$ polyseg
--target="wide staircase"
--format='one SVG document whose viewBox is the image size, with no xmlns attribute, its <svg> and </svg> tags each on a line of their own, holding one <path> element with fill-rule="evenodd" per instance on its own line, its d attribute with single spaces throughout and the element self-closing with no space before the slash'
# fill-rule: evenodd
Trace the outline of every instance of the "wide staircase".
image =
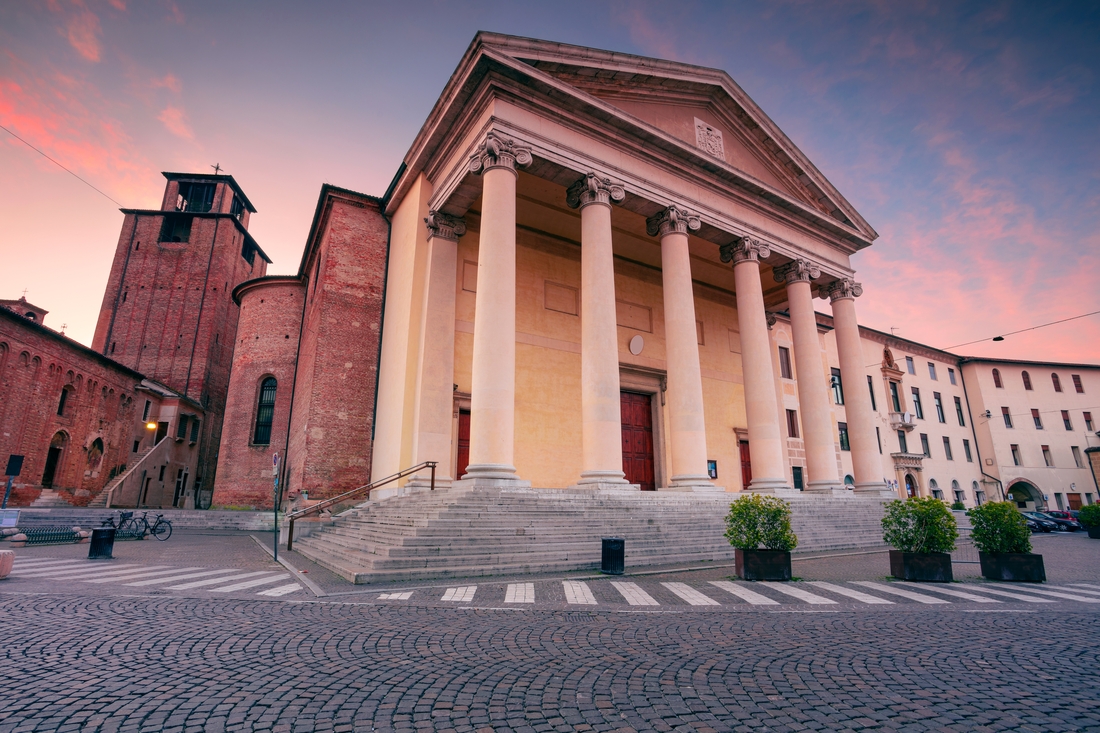
<svg viewBox="0 0 1100 733">
<path fill-rule="evenodd" d="M 600 493 L 591 491 L 548 489 L 467 489 L 419 493 L 369 502 L 339 516 L 333 524 L 293 541 L 293 550 L 349 580 L 358 583 L 598 569 L 601 556 L 601 537 L 616 536 L 625 538 L 627 568 L 731 560 L 735 554 L 723 535 L 731 494 L 708 498 L 691 495 L 646 492 Z M 859 498 L 791 496 L 793 527 L 799 538 L 798 552 L 883 546 L 881 532 L 883 500 Z"/>
</svg>

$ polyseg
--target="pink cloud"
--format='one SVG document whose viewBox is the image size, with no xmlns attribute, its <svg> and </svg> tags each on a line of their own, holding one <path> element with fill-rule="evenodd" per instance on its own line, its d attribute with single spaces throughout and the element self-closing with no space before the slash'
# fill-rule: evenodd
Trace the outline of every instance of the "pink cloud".
<svg viewBox="0 0 1100 733">
<path fill-rule="evenodd" d="M 194 134 L 188 122 L 184 111 L 176 107 L 168 106 L 160 114 L 157 119 L 161 121 L 169 132 L 179 137 L 190 141 L 194 139 Z"/>
<path fill-rule="evenodd" d="M 124 12 L 127 8 L 126 4 L 124 0 L 108 0 L 109 4 L 117 10 Z"/>
<path fill-rule="evenodd" d="M 181 89 L 181 82 L 177 77 L 170 73 L 161 78 L 154 78 L 149 84 L 154 88 L 166 88 L 175 93 L 180 93 Z"/>
<path fill-rule="evenodd" d="M 67 24 L 66 33 L 70 45 L 82 56 L 87 60 L 93 62 L 100 62 L 101 50 L 99 36 L 101 28 L 98 16 L 86 9 L 82 9 L 71 16 Z"/>
</svg>

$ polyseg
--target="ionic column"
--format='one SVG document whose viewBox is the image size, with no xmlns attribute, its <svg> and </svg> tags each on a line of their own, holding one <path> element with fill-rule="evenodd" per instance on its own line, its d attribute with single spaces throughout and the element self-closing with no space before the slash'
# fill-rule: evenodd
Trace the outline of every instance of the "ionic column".
<svg viewBox="0 0 1100 733">
<path fill-rule="evenodd" d="M 877 493 L 888 490 L 882 479 L 882 466 L 875 435 L 874 414 L 866 385 L 867 377 L 853 299 L 862 294 L 862 285 L 849 278 L 844 278 L 833 283 L 828 289 L 833 314 L 834 330 L 843 384 L 849 386 L 845 391 L 845 410 L 852 456 L 855 492 Z"/>
<path fill-rule="evenodd" d="M 724 262 L 734 261 L 736 300 L 742 351 L 742 366 L 749 439 L 749 447 L 753 478 L 747 490 L 764 493 L 791 488 L 787 481 L 777 399 L 775 389 L 767 317 L 765 313 L 759 263 L 771 254 L 767 244 L 745 236 L 737 242 L 722 246 L 721 257 Z"/>
<path fill-rule="evenodd" d="M 669 485 L 661 490 L 680 491 L 722 491 L 710 481 L 707 471 L 706 436 L 701 376 L 687 231 L 700 229 L 701 223 L 697 216 L 675 206 L 671 206 L 647 221 L 647 234 L 661 237 L 663 292 L 666 348 L 667 392 L 671 462 Z"/>
<path fill-rule="evenodd" d="M 773 276 L 776 282 L 785 282 L 787 293 L 794 345 L 799 406 L 802 413 L 803 438 L 806 452 L 808 479 L 806 485 L 806 491 L 829 491 L 843 488 L 838 472 L 834 440 L 834 431 L 827 384 L 824 375 L 810 281 L 820 276 L 820 268 L 805 259 L 798 259 L 774 269 Z"/>
<path fill-rule="evenodd" d="M 588 487 L 607 485 L 624 489 L 629 487 L 623 473 L 617 326 L 611 220 L 611 201 L 622 201 L 626 193 L 621 185 L 594 173 L 589 173 L 567 190 L 567 205 L 581 210 L 581 268 L 582 469 L 578 485 Z"/>
<path fill-rule="evenodd" d="M 428 259 L 420 333 L 418 376 L 414 408 L 415 422 L 412 451 L 414 462 L 436 461 L 436 489 L 447 488 L 451 485 L 450 467 L 453 420 L 455 290 L 458 240 L 466 231 L 465 222 L 433 210 L 425 220 L 428 230 Z M 426 473 L 410 480 L 406 486 L 410 488 L 429 487 L 429 479 Z"/>
<path fill-rule="evenodd" d="M 528 165 L 532 160 L 530 150 L 519 146 L 514 141 L 490 131 L 470 162 L 470 171 L 483 174 L 483 186 L 472 360 L 470 462 L 466 476 L 477 485 L 520 484 L 514 465 L 516 250 L 516 165 Z"/>
</svg>

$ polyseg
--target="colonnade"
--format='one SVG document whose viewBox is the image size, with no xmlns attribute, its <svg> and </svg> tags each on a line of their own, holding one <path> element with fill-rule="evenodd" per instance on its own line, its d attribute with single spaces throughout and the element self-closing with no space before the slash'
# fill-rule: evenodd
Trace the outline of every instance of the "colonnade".
<svg viewBox="0 0 1100 733">
<path fill-rule="evenodd" d="M 531 162 L 531 151 L 491 131 L 470 161 L 470 169 L 484 178 L 473 340 L 469 464 L 464 478 L 478 485 L 525 486 L 514 465 L 516 249 L 516 168 Z M 582 456 L 577 486 L 628 490 L 622 459 L 618 341 L 610 206 L 626 196 L 622 184 L 590 171 L 567 190 L 567 205 L 581 210 L 581 377 Z M 701 228 L 698 215 L 673 204 L 647 220 L 647 233 L 660 239 L 666 340 L 669 477 L 665 491 L 721 492 L 708 477 L 703 393 L 687 232 Z M 750 491 L 769 492 L 789 488 L 759 264 L 771 254 L 768 245 L 749 236 L 721 248 L 723 262 L 733 261 L 752 471 Z M 457 240 L 465 230 L 464 222 L 432 211 L 428 217 L 429 249 L 416 404 L 415 461 L 436 460 L 449 467 L 454 338 L 454 282 Z M 842 489 L 834 447 L 835 433 L 813 306 L 812 282 L 822 276 L 818 265 L 799 258 L 773 270 L 776 281 L 786 283 L 793 334 L 803 432 L 807 456 L 808 492 Z M 861 386 L 866 381 L 854 305 L 862 287 L 848 278 L 829 285 L 842 378 L 846 386 L 847 417 L 857 491 L 879 491 L 882 487 L 869 394 Z M 452 480 L 440 470 L 436 483 Z"/>
</svg>

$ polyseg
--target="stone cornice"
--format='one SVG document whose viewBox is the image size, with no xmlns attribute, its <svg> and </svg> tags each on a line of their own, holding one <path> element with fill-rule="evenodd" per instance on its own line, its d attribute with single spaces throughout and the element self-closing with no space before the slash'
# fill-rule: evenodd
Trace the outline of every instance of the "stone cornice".
<svg viewBox="0 0 1100 733">
<path fill-rule="evenodd" d="M 672 205 L 646 220 L 646 232 L 651 236 L 665 236 L 672 233 L 686 234 L 689 230 L 694 231 L 700 229 L 701 221 L 698 215 L 685 209 Z"/>
<path fill-rule="evenodd" d="M 449 216 L 440 212 L 432 210 L 424 220 L 428 230 L 428 238 L 437 237 L 455 241 L 466 233 L 467 228 L 464 219 Z"/>
<path fill-rule="evenodd" d="M 853 299 L 862 295 L 863 291 L 862 285 L 851 278 L 842 278 L 825 287 L 831 302 L 843 299 Z"/>
<path fill-rule="evenodd" d="M 473 173 L 478 173 L 496 168 L 506 168 L 514 172 L 517 166 L 528 166 L 532 161 L 531 149 L 517 143 L 514 139 L 503 136 L 493 131 L 489 131 L 475 153 L 469 159 L 469 170 Z"/>
<path fill-rule="evenodd" d="M 771 250 L 768 244 L 752 237 L 743 237 L 739 240 L 720 246 L 720 259 L 726 263 L 731 261 L 735 264 L 746 261 L 758 261 L 763 260 L 770 256 Z"/>
<path fill-rule="evenodd" d="M 624 186 L 608 177 L 599 175 L 594 172 L 589 172 L 567 189 L 566 202 L 570 208 L 582 208 L 591 204 L 601 204 L 610 206 L 611 202 L 620 202 L 624 199 L 626 194 Z"/>
<path fill-rule="evenodd" d="M 775 281 L 781 283 L 810 282 L 821 276 L 821 270 L 819 266 L 808 260 L 800 258 L 783 265 L 776 266 L 773 271 L 773 277 Z"/>
</svg>

